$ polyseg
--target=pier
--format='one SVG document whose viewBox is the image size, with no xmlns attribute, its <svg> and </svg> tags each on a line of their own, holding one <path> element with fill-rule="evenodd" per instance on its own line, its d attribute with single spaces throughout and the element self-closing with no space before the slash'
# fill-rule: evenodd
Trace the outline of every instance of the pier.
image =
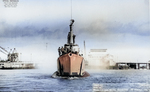
<svg viewBox="0 0 150 92">
<path fill-rule="evenodd" d="M 144 69 L 148 69 L 149 71 L 150 67 L 150 62 L 117 62 L 116 65 L 117 69 L 119 69 L 127 67 L 133 69 L 139 69 L 143 68 Z M 143 65 L 141 68 L 140 65 Z M 145 67 L 144 68 L 144 66 L 145 66 Z"/>
</svg>

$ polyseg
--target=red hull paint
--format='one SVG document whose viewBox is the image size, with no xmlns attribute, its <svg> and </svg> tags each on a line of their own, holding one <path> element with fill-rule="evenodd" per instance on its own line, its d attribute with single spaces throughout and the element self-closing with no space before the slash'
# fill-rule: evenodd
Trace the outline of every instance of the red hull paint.
<svg viewBox="0 0 150 92">
<path fill-rule="evenodd" d="M 65 55 L 59 57 L 58 60 L 58 71 L 62 73 L 60 74 L 63 75 L 66 76 L 64 75 L 73 76 L 82 76 L 84 71 L 84 66 L 83 57 L 80 56 L 75 54 L 67 53 L 69 54 L 65 54 Z"/>
</svg>

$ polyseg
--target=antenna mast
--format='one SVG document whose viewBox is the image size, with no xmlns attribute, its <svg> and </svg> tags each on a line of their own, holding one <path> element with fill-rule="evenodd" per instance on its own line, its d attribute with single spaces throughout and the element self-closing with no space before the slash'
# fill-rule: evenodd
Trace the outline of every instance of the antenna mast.
<svg viewBox="0 0 150 92">
<path fill-rule="evenodd" d="M 72 18 L 72 0 L 71 1 L 71 20 Z"/>
</svg>

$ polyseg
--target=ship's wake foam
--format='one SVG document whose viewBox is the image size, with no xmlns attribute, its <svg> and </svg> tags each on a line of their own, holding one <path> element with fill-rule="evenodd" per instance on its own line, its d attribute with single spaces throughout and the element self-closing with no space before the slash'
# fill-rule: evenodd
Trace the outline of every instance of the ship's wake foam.
<svg viewBox="0 0 150 92">
<path fill-rule="evenodd" d="M 90 74 L 89 73 L 85 71 L 83 76 L 77 77 L 64 76 L 60 76 L 58 75 L 58 71 L 56 71 L 56 73 L 55 71 L 51 77 L 54 78 L 60 78 L 73 80 L 71 79 L 77 79 L 90 76 Z"/>
</svg>

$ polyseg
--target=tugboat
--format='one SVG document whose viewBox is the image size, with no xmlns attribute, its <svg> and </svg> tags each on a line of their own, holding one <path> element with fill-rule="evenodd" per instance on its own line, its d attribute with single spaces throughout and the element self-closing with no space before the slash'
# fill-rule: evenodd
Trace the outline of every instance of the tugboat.
<svg viewBox="0 0 150 92">
<path fill-rule="evenodd" d="M 72 26 L 73 26 L 74 21 L 75 20 L 71 19 L 71 22 L 69 26 L 70 26 L 70 32 L 68 34 L 67 40 L 67 44 L 64 44 L 64 48 L 63 46 L 58 48 L 59 57 L 57 61 L 57 68 L 58 70 L 51 76 L 53 77 L 57 76 L 66 77 L 86 77 L 90 75 L 84 70 L 85 65 L 84 63 L 84 59 L 80 53 L 79 55 L 79 48 L 78 44 L 75 44 L 75 39 L 76 35 L 73 34 Z"/>
</svg>

